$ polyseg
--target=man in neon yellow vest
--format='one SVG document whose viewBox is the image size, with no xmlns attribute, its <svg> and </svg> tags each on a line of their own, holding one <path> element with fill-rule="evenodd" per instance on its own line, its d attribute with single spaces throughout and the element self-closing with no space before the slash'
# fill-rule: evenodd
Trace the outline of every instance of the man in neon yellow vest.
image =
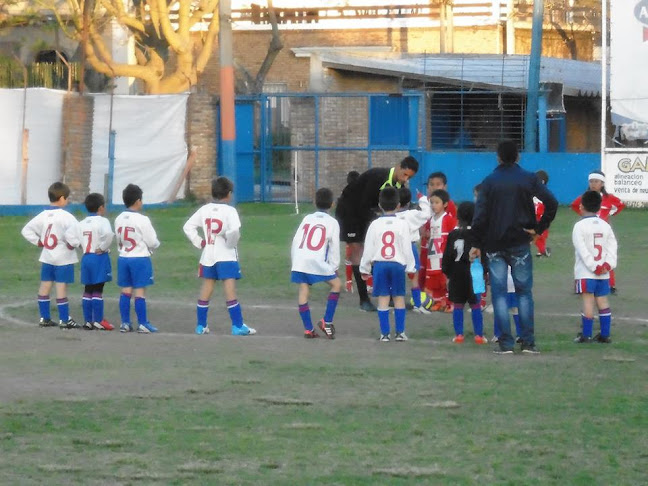
<svg viewBox="0 0 648 486">
<path fill-rule="evenodd" d="M 369 224 L 379 213 L 378 202 L 380 190 L 388 186 L 399 188 L 406 183 L 415 175 L 419 167 L 418 161 L 413 156 L 407 156 L 393 168 L 373 168 L 366 171 L 355 181 L 344 188 L 336 209 L 336 217 L 340 225 L 340 239 L 345 242 L 351 249 L 350 258 L 360 300 L 360 309 L 366 311 L 376 311 L 375 307 L 368 297 L 366 283 L 362 280 L 359 269 L 359 265 L 362 254 L 365 234 Z"/>
</svg>

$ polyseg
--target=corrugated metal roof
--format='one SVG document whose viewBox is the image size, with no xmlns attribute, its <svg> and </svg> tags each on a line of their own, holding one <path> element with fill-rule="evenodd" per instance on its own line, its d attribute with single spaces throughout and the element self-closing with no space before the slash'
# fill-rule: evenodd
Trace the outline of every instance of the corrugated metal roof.
<svg viewBox="0 0 648 486">
<path fill-rule="evenodd" d="M 343 53 L 319 49 L 317 53 L 324 66 L 336 69 L 379 74 L 398 77 L 409 77 L 423 80 L 484 89 L 507 89 L 517 91 L 526 91 L 528 82 L 529 55 L 458 55 L 454 54 L 418 55 L 354 53 Z M 540 83 L 558 83 L 563 85 L 563 93 L 567 96 L 600 96 L 601 86 L 601 65 L 597 62 L 589 62 L 543 57 L 541 61 Z"/>
</svg>

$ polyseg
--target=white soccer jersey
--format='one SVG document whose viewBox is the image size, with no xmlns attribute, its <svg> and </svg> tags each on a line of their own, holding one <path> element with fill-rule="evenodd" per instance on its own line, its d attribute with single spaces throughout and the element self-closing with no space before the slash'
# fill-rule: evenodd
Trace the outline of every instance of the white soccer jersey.
<svg viewBox="0 0 648 486">
<path fill-rule="evenodd" d="M 237 245 L 240 237 L 240 230 L 241 224 L 238 213 L 235 208 L 224 203 L 213 202 L 203 206 L 192 215 L 182 228 L 184 232 L 195 247 L 202 250 L 200 264 L 204 266 L 212 266 L 218 262 L 231 261 L 238 261 Z M 199 232 L 199 227 L 202 231 L 202 236 Z M 205 244 L 203 249 L 203 241 Z"/>
<path fill-rule="evenodd" d="M 575 279 L 609 279 L 609 273 L 597 276 L 594 272 L 597 266 L 606 263 L 613 269 L 617 266 L 617 241 L 611 227 L 608 223 L 596 216 L 587 216 L 578 221 L 574 226 L 572 233 L 572 240 L 575 250 L 575 258 L 574 273 Z"/>
<path fill-rule="evenodd" d="M 421 209 L 413 209 L 401 211 L 396 214 L 398 218 L 406 221 L 410 229 L 410 242 L 416 242 L 420 241 L 420 228 L 430 219 L 432 212 L 429 200 L 426 196 L 421 196 L 418 201 L 419 207 Z"/>
<path fill-rule="evenodd" d="M 59 266 L 73 264 L 79 261 L 75 249 L 80 243 L 78 235 L 78 222 L 73 215 L 61 208 L 52 208 L 44 210 L 26 224 L 21 232 L 22 236 L 31 243 L 38 246 L 40 242 L 43 246 L 39 261 L 43 263 Z"/>
<path fill-rule="evenodd" d="M 304 217 L 292 241 L 291 251 L 292 271 L 303 272 L 308 274 L 329 276 L 334 274 L 338 269 L 340 263 L 339 222 L 324 211 L 318 211 Z"/>
<path fill-rule="evenodd" d="M 410 229 L 407 222 L 394 216 L 388 215 L 374 220 L 369 227 L 365 239 L 364 249 L 360 265 L 360 271 L 364 274 L 371 274 L 371 264 L 379 261 L 390 262 L 396 262 L 405 265 L 407 273 L 415 273 L 415 262 L 411 244 Z"/>
<path fill-rule="evenodd" d="M 78 225 L 82 251 L 87 254 L 90 253 L 105 252 L 109 249 L 114 237 L 110 223 L 108 219 L 99 215 L 90 215 L 83 220 Z"/>
<path fill-rule="evenodd" d="M 160 245 L 158 238 L 149 218 L 140 213 L 130 210 L 126 210 L 119 215 L 115 220 L 115 229 L 120 257 L 146 257 L 150 256 L 153 250 L 157 249 Z"/>
</svg>

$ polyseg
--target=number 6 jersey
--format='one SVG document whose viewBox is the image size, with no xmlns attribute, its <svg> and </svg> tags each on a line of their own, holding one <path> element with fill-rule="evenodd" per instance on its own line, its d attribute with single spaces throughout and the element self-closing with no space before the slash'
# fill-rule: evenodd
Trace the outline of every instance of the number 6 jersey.
<svg viewBox="0 0 648 486">
<path fill-rule="evenodd" d="M 339 222 L 324 211 L 318 211 L 304 217 L 293 239 L 291 249 L 292 271 L 301 272 L 316 275 L 331 276 L 338 270 L 340 259 L 339 235 L 340 233 Z"/>
<path fill-rule="evenodd" d="M 610 225 L 597 216 L 587 216 L 575 223 L 572 233 L 572 240 L 575 250 L 574 279 L 609 279 L 609 273 L 597 276 L 594 272 L 597 266 L 607 263 L 613 270 L 617 264 L 617 241 Z"/>
<path fill-rule="evenodd" d="M 199 263 L 204 266 L 212 266 L 218 262 L 229 261 L 238 261 L 237 246 L 240 236 L 240 229 L 241 225 L 238 213 L 235 208 L 224 203 L 212 202 L 203 206 L 192 215 L 183 227 L 183 231 L 195 247 L 203 249 Z M 200 227 L 202 231 L 202 235 L 198 232 Z"/>
<path fill-rule="evenodd" d="M 80 241 L 77 233 L 78 229 L 78 222 L 74 216 L 62 208 L 50 207 L 40 213 L 26 224 L 21 233 L 23 237 L 31 243 L 43 247 L 39 260 L 43 263 L 59 266 L 77 263 L 79 259 L 74 248 L 79 245 Z"/>
</svg>

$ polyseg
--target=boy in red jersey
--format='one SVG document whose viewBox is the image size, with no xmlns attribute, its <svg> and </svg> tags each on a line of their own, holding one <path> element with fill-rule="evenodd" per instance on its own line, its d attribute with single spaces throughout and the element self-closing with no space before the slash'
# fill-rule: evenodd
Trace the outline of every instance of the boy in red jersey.
<svg viewBox="0 0 648 486">
<path fill-rule="evenodd" d="M 547 247 L 548 229 L 534 239 L 537 250 L 536 257 L 550 257 L 551 253 L 551 249 Z M 536 197 L 533 198 L 535 209 L 536 220 L 540 221 L 544 213 L 544 203 Z M 535 174 L 541 182 L 545 185 L 548 183 L 549 178 L 547 172 L 543 170 L 539 170 Z"/>
<path fill-rule="evenodd" d="M 425 282 L 427 266 L 427 250 L 430 232 L 430 222 L 428 221 L 421 229 L 420 263 L 421 267 L 419 273 L 419 288 L 425 288 Z M 429 199 L 435 190 L 443 190 L 447 192 L 447 176 L 442 172 L 439 171 L 431 173 L 428 177 L 427 186 L 427 195 Z M 453 201 L 449 198 L 446 210 L 452 217 L 456 219 L 457 215 L 456 207 Z"/>
<path fill-rule="evenodd" d="M 594 170 L 588 175 L 588 190 L 596 191 L 601 194 L 602 200 L 600 210 L 595 214 L 605 222 L 609 222 L 610 217 L 618 214 L 625 208 L 625 204 L 617 197 L 612 194 L 607 193 L 605 189 L 605 175 L 602 171 Z M 582 216 L 581 203 L 581 195 L 570 204 L 573 211 Z M 613 269 L 610 273 L 610 293 L 615 294 L 616 289 L 615 273 Z"/>
<path fill-rule="evenodd" d="M 436 311 L 452 312 L 452 308 L 447 299 L 447 280 L 441 269 L 441 261 L 446 246 L 448 235 L 456 226 L 456 219 L 447 212 L 447 208 L 449 200 L 449 196 L 446 190 L 435 190 L 430 197 L 433 215 L 430 219 L 430 235 L 428 244 L 427 259 L 428 264 L 426 269 L 425 290 L 434 299 L 434 306 L 429 310 Z"/>
</svg>

